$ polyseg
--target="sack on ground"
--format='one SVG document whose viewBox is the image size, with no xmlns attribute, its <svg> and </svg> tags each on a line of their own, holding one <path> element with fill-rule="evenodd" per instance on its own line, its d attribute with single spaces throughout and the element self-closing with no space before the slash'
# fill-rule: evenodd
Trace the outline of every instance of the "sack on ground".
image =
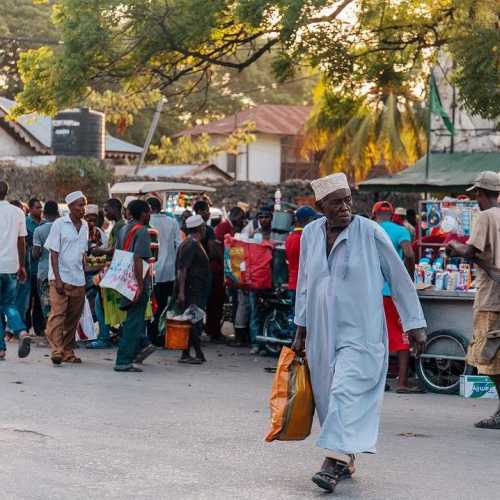
<svg viewBox="0 0 500 500">
<path fill-rule="evenodd" d="M 287 347 L 283 347 L 278 363 L 272 389 L 270 401 L 271 419 L 271 429 L 265 439 L 269 442 L 276 440 L 286 441 L 303 440 L 310 435 L 315 407 L 307 362 L 303 359 L 297 357 L 293 350 Z"/>
</svg>

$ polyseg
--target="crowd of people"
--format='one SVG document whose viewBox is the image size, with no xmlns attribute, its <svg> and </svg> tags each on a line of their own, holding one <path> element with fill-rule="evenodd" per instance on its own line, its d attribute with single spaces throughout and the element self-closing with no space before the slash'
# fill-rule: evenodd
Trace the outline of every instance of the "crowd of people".
<svg viewBox="0 0 500 500">
<path fill-rule="evenodd" d="M 70 193 L 65 199 L 69 213 L 61 217 L 56 201 L 31 199 L 26 206 L 17 201 L 5 202 L 8 186 L 2 182 L 3 208 L 7 220 L 17 220 L 9 225 L 9 256 L 15 245 L 20 266 L 12 262 L 5 268 L 4 287 L 10 293 L 2 293 L 4 324 L 11 336 L 19 337 L 19 356 L 26 356 L 31 342 L 30 327 L 36 336 L 46 333 L 52 349 L 52 362 L 57 365 L 63 362 L 81 363 L 81 359 L 73 352 L 74 338 L 86 297 L 98 329 L 98 338 L 87 343 L 87 349 L 103 349 L 119 344 L 115 371 L 139 371 L 138 365 L 164 343 L 164 324 L 159 320 L 167 307 L 180 312 L 194 305 L 206 312 L 205 321 L 194 325 L 190 338 L 190 350 L 183 352 L 179 362 L 197 365 L 206 362 L 200 338 L 204 330 L 211 342 L 249 348 L 251 354 L 258 354 L 262 348 L 257 339 L 262 331 L 263 319 L 258 304 L 265 295 L 262 291 L 226 288 L 224 274 L 224 238 L 239 233 L 245 238 L 267 241 L 272 238 L 273 205 L 263 205 L 251 219 L 244 204 L 229 209 L 227 218 L 212 225 L 209 199 L 204 196 L 194 200 L 191 210 L 186 210 L 178 222 L 175 217 L 165 214 L 160 199 L 152 195 L 145 200 L 129 199 L 126 208 L 119 199 L 111 198 L 104 203 L 102 211 L 97 205 L 87 204 L 83 192 Z M 416 220 L 412 211 L 381 200 L 373 206 L 371 216 L 388 236 L 411 278 L 415 269 Z M 109 264 L 116 249 L 133 251 L 139 288 L 136 298 L 128 304 L 115 290 L 99 287 L 100 271 L 91 265 L 93 257 Z M 393 300 L 389 284 L 384 283 L 383 304 L 388 333 L 389 352 L 396 355 L 399 363 L 397 393 L 424 392 L 419 385 L 412 386 L 408 383 L 410 344 Z M 320 217 L 315 209 L 305 205 L 294 212 L 294 224 L 285 242 L 288 271 L 288 291 L 292 311 L 295 304 L 302 234 L 306 226 Z M 224 306 L 229 296 L 233 309 L 234 338 L 228 339 L 222 332 Z M 0 359 L 5 359 L 6 343 L 1 339 Z M 143 272 L 144 261 L 152 263 L 148 274 Z"/>
<path fill-rule="evenodd" d="M 117 198 L 106 200 L 101 210 L 97 205 L 87 203 L 84 193 L 76 191 L 66 195 L 63 215 L 57 201 L 32 199 L 26 204 L 15 200 L 7 201 L 8 185 L 2 181 L 0 186 L 1 212 L 8 224 L 8 245 L 4 247 L 6 265 L 0 271 L 2 278 L 1 302 L 3 311 L 0 335 L 0 359 L 6 359 L 7 340 L 19 339 L 19 357 L 27 357 L 33 337 L 45 335 L 50 346 L 52 363 L 57 366 L 63 363 L 81 363 L 81 358 L 75 354 L 75 334 L 79 328 L 87 300 L 98 333 L 97 338 L 86 343 L 88 349 L 103 349 L 118 345 L 115 370 L 119 372 L 142 371 L 138 366 L 164 342 L 165 326 L 161 319 L 167 308 L 179 314 L 194 305 L 205 312 L 205 320 L 196 322 L 191 331 L 189 349 L 182 352 L 179 363 L 199 365 L 207 361 L 202 349 L 201 336 L 204 331 L 212 343 L 222 343 L 237 347 L 249 347 L 251 354 L 258 354 L 261 348 L 257 341 L 262 325 L 262 317 L 257 305 L 258 291 L 229 289 L 226 285 L 224 275 L 224 240 L 227 235 L 240 234 L 263 241 L 271 239 L 273 206 L 263 206 L 252 219 L 241 205 L 229 210 L 227 218 L 212 226 L 209 198 L 195 199 L 190 210 L 185 211 L 179 221 L 164 212 L 160 199 L 154 196 L 126 200 L 126 206 Z M 126 299 L 115 290 L 99 286 L 104 270 L 111 262 L 117 249 L 134 253 L 134 271 L 138 289 L 133 300 Z M 318 216 L 311 207 L 302 207 L 296 213 L 296 222 L 286 246 L 290 269 L 289 291 L 293 299 L 297 280 L 302 229 Z M 228 300 L 233 306 L 234 338 L 229 338 L 222 333 L 224 307 Z"/>
<path fill-rule="evenodd" d="M 201 365 L 206 361 L 200 338 L 204 330 L 211 342 L 248 347 L 254 355 L 260 351 L 258 339 L 262 324 L 258 306 L 260 290 L 226 288 L 224 272 L 224 242 L 227 234 L 261 242 L 273 238 L 273 207 L 263 206 L 252 220 L 241 206 L 231 208 L 226 219 L 211 227 L 209 199 L 198 199 L 179 221 L 163 212 L 159 198 L 130 199 L 124 208 L 120 200 L 111 198 L 104 205 L 102 215 L 98 206 L 88 205 L 84 193 L 76 191 L 66 195 L 67 214 L 60 216 L 57 202 L 32 199 L 25 208 L 21 202 L 7 202 L 8 184 L 0 181 L 0 217 L 4 226 L 4 243 L 0 248 L 0 361 L 6 358 L 5 330 L 18 339 L 18 357 L 28 357 L 32 338 L 28 330 L 47 335 L 53 365 L 82 362 L 75 352 L 75 335 L 87 300 L 98 326 L 98 339 L 88 343 L 88 349 L 108 348 L 119 337 L 115 367 L 116 372 L 141 372 L 139 365 L 163 343 L 164 330 L 162 317 L 167 309 L 179 314 L 191 309 L 207 313 L 194 322 L 189 338 L 189 347 L 180 354 L 179 363 Z M 339 481 L 354 474 L 355 454 L 375 452 L 382 398 L 386 385 L 389 352 L 397 353 L 399 361 L 398 393 L 420 392 L 420 388 L 408 385 L 410 343 L 414 345 L 417 356 L 426 348 L 426 323 L 413 281 L 415 266 L 415 230 L 408 213 L 386 201 L 375 203 L 370 217 L 353 216 L 351 191 L 345 174 L 335 174 L 312 182 L 317 208 L 301 207 L 294 214 L 294 225 L 285 241 L 288 270 L 288 291 L 295 311 L 294 322 L 297 328 L 292 348 L 301 356 L 306 350 L 314 398 L 321 426 L 318 446 L 329 451 L 313 481 L 325 490 L 333 491 Z M 448 253 L 467 258 L 479 265 L 474 310 L 474 332 L 467 359 L 479 372 L 490 376 L 500 394 L 500 286 L 498 278 L 500 271 L 500 175 L 484 171 L 471 188 L 481 211 L 468 241 L 448 241 Z M 99 287 L 103 267 L 90 265 L 96 258 L 108 263 L 118 251 L 132 252 L 135 294 L 131 300 L 109 288 Z M 230 294 L 233 306 L 234 339 L 230 340 L 222 333 L 224 303 Z M 494 415 L 475 424 L 479 428 L 500 429 L 500 407 Z"/>
</svg>

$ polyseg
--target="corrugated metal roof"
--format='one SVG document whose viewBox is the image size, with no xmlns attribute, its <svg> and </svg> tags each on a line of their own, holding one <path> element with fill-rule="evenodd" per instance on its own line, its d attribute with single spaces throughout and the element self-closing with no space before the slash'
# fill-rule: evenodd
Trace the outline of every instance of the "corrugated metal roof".
<svg viewBox="0 0 500 500">
<path fill-rule="evenodd" d="M 215 188 L 195 184 L 187 183 L 164 182 L 156 181 L 130 181 L 117 183 L 110 188 L 111 194 L 125 194 L 138 195 L 156 192 L 183 192 L 190 193 L 201 192 L 215 192 Z"/>
<path fill-rule="evenodd" d="M 180 177 L 187 176 L 199 167 L 196 165 L 159 165 L 157 166 L 150 166 L 146 167 L 141 170 L 141 175 L 152 177 Z"/>
<path fill-rule="evenodd" d="M 386 176 L 378 177 L 362 182 L 359 186 L 361 190 L 378 191 L 434 192 L 453 192 L 460 191 L 471 185 L 480 172 L 487 170 L 500 172 L 500 152 L 475 152 L 471 153 L 435 153 L 430 155 L 429 170 L 429 178 L 425 180 L 425 170 L 426 158 L 424 157 L 418 160 L 415 165 L 392 176 Z"/>
<path fill-rule="evenodd" d="M 253 132 L 276 135 L 285 135 L 294 136 L 300 134 L 311 110 L 311 106 L 272 105 L 267 104 L 263 105 L 258 105 L 249 109 L 205 125 L 201 125 L 188 129 L 177 134 L 173 137 L 178 137 L 188 135 L 199 135 L 203 133 L 218 135 L 229 135 L 236 129 L 249 122 L 255 122 L 255 128 Z"/>
<path fill-rule="evenodd" d="M 21 115 L 16 121 L 21 126 L 38 141 L 48 148 L 51 148 L 52 120 L 49 116 L 35 114 Z M 142 148 L 112 136 L 106 133 L 106 152 L 110 152 L 126 154 L 141 154 Z M 15 102 L 4 97 L 0 97 L 0 105 L 7 113 L 14 107 Z"/>
<path fill-rule="evenodd" d="M 205 171 L 210 170 L 215 174 L 214 177 L 218 176 L 230 179 L 233 177 L 213 164 L 196 165 L 154 165 L 145 167 L 140 171 L 140 175 L 153 178 L 186 177 L 194 176 L 201 174 Z"/>
</svg>

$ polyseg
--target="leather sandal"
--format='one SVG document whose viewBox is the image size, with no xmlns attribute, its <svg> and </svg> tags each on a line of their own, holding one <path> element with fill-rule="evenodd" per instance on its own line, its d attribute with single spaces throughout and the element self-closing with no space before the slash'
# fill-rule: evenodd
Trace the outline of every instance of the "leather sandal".
<svg viewBox="0 0 500 500">
<path fill-rule="evenodd" d="M 323 464 L 322 470 L 315 474 L 312 478 L 312 480 L 316 485 L 330 493 L 333 493 L 338 483 L 342 480 L 350 478 L 355 471 L 354 458 L 349 462 L 328 457 L 325 459 L 334 465 L 326 471 Z"/>
<path fill-rule="evenodd" d="M 500 412 L 499 412 L 488 418 L 482 420 L 474 424 L 476 428 L 485 429 L 500 429 Z"/>
<path fill-rule="evenodd" d="M 63 358 L 63 362 L 65 363 L 80 364 L 82 363 L 82 359 L 75 356 L 69 356 L 71 357 Z"/>
</svg>

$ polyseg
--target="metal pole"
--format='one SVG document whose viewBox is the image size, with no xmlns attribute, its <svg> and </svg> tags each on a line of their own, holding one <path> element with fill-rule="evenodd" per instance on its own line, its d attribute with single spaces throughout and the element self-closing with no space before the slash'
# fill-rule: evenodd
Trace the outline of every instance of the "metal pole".
<svg viewBox="0 0 500 500">
<path fill-rule="evenodd" d="M 456 111 L 456 89 L 454 85 L 452 87 L 452 122 L 453 132 L 451 133 L 450 144 L 450 153 L 454 153 L 454 133 L 455 129 Z"/>
<path fill-rule="evenodd" d="M 432 71 L 429 80 L 428 93 L 427 128 L 427 148 L 426 153 L 425 174 L 425 178 L 426 184 L 429 178 L 430 156 L 431 131 L 431 119 L 432 115 L 431 108 L 431 96 L 432 88 L 431 90 L 432 80 Z"/>
<path fill-rule="evenodd" d="M 156 130 L 163 107 L 167 100 L 166 98 L 161 98 L 158 102 L 145 142 L 143 148 L 139 161 L 134 171 L 134 175 L 138 175 L 139 171 L 144 165 L 145 157 L 147 153 L 154 134 Z"/>
</svg>

